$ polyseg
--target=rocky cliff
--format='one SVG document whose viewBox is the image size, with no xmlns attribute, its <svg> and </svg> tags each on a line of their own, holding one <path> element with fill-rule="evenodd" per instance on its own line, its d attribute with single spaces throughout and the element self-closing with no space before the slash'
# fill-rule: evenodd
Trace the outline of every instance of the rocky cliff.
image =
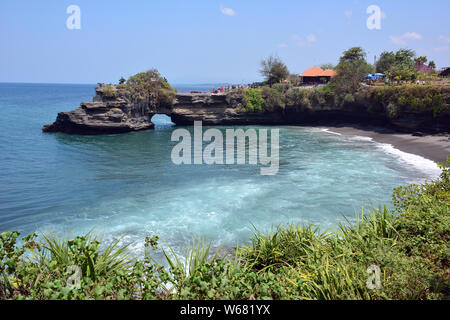
<svg viewBox="0 0 450 320">
<path fill-rule="evenodd" d="M 171 117 L 172 121 L 178 125 L 192 125 L 195 120 L 201 120 L 206 125 L 266 124 L 281 124 L 285 122 L 283 115 L 275 113 L 269 115 L 265 112 L 251 113 L 244 111 L 240 102 L 231 106 L 225 95 L 213 94 L 177 94 L 175 103 L 171 106 L 157 107 L 151 107 L 146 104 L 140 104 L 134 103 L 125 90 L 118 87 L 114 97 L 105 96 L 105 85 L 100 84 L 96 89 L 96 94 L 92 102 L 82 102 L 79 108 L 72 111 L 59 113 L 55 122 L 43 127 L 43 132 L 61 132 L 75 134 L 110 134 L 152 129 L 155 125 L 150 121 L 154 114 L 165 114 Z"/>
<path fill-rule="evenodd" d="M 252 112 L 246 111 L 241 98 L 216 94 L 177 94 L 174 103 L 170 105 L 152 107 L 148 104 L 133 102 L 125 88 L 116 87 L 113 95 L 107 91 L 105 85 L 100 84 L 96 89 L 96 94 L 92 102 L 83 102 L 77 110 L 59 113 L 54 123 L 43 127 L 44 132 L 61 132 L 75 134 L 109 134 L 151 129 L 155 126 L 151 121 L 154 114 L 165 114 L 171 117 L 172 121 L 178 125 L 192 125 L 195 120 L 202 120 L 204 125 L 250 125 L 254 124 L 265 125 L 286 124 L 291 125 L 361 123 L 367 123 L 395 128 L 400 131 L 450 131 L 450 113 L 446 109 L 438 117 L 434 117 L 432 112 L 427 112 L 406 108 L 399 114 L 393 116 L 386 105 L 364 99 L 338 106 L 332 103 L 318 104 L 312 108 L 296 107 L 287 107 L 281 110 Z"/>
<path fill-rule="evenodd" d="M 121 133 L 149 129 L 153 128 L 154 124 L 151 121 L 151 110 L 146 106 L 138 105 L 131 103 L 124 89 L 117 89 L 115 96 L 111 97 L 106 96 L 104 92 L 106 87 L 100 83 L 96 90 L 96 94 L 92 102 L 82 102 L 78 109 L 68 112 L 62 112 L 58 114 L 56 121 L 52 124 L 43 126 L 43 132 L 60 132 L 76 134 L 102 134 Z"/>
</svg>

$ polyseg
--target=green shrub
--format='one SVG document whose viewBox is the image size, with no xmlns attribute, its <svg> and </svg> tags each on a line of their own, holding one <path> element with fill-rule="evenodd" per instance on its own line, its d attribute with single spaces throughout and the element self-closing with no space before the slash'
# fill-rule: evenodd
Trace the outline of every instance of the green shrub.
<svg viewBox="0 0 450 320">
<path fill-rule="evenodd" d="M 265 110 L 266 103 L 262 96 L 262 89 L 254 89 L 250 88 L 252 89 L 248 89 L 244 92 L 244 96 L 245 110 L 252 112 Z"/>
<path fill-rule="evenodd" d="M 227 95 L 227 102 L 234 107 L 239 106 L 243 101 L 246 111 L 284 112 L 285 108 L 296 108 L 299 112 L 318 108 L 329 107 L 338 109 L 347 106 L 359 106 L 372 113 L 385 113 L 390 118 L 396 118 L 407 112 L 417 112 L 437 118 L 450 111 L 450 88 L 443 86 L 420 86 L 416 85 L 373 87 L 365 87 L 353 92 L 344 91 L 337 93 L 331 84 L 315 89 L 308 89 L 294 88 L 287 84 L 276 84 L 272 87 L 264 87 L 256 89 L 249 89 L 243 92 L 233 92 Z"/>
<path fill-rule="evenodd" d="M 175 102 L 176 96 L 176 92 L 170 85 L 165 78 L 163 78 L 155 68 L 146 72 L 139 73 L 129 78 L 126 83 L 129 92 L 131 97 L 135 102 L 148 104 L 150 107 L 165 106 L 170 106 Z"/>
<path fill-rule="evenodd" d="M 361 91 L 363 95 L 363 99 L 367 100 L 371 104 L 386 106 L 389 115 L 399 115 L 403 111 L 411 110 L 412 111 L 416 111 L 427 112 L 434 117 L 438 117 L 442 111 L 449 111 L 450 109 L 448 102 L 450 101 L 450 88 L 443 86 L 429 86 L 407 85 L 408 86 L 385 87 L 376 87 L 364 89 Z"/>
<path fill-rule="evenodd" d="M 103 90 L 103 96 L 107 98 L 116 98 L 118 97 L 117 92 L 115 87 L 111 85 L 107 85 Z"/>
<path fill-rule="evenodd" d="M 285 107 L 285 94 L 281 91 L 285 89 L 281 83 L 276 90 L 276 88 L 264 87 L 262 89 L 262 96 L 265 102 L 265 110 L 271 112 L 281 109 L 282 111 Z"/>
<path fill-rule="evenodd" d="M 344 102 L 347 103 L 351 103 L 355 102 L 355 98 L 351 93 L 347 93 L 344 98 Z"/>
<path fill-rule="evenodd" d="M 288 83 L 277 83 L 272 86 L 272 88 L 280 93 L 285 94 L 288 90 L 292 88 L 292 86 Z"/>
</svg>

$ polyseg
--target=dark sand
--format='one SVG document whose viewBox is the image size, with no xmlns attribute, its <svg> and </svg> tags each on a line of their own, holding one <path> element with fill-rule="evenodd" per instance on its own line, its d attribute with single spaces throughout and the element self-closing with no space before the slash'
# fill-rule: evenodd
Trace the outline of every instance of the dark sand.
<svg viewBox="0 0 450 320">
<path fill-rule="evenodd" d="M 322 128 L 326 128 L 332 131 L 343 135 L 358 136 L 364 136 L 372 138 L 376 142 L 390 144 L 394 147 L 404 152 L 418 155 L 436 162 L 446 162 L 447 156 L 450 156 L 450 134 L 424 134 L 421 136 L 416 136 L 412 134 L 400 133 L 385 128 L 375 127 L 363 127 L 350 125 L 348 126 L 321 126 Z"/>
</svg>

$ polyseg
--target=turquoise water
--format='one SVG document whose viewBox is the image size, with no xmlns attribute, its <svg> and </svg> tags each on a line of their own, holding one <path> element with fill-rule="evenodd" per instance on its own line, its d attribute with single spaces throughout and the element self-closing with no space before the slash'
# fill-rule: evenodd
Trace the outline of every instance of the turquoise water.
<svg viewBox="0 0 450 320">
<path fill-rule="evenodd" d="M 229 246 L 245 242 L 256 228 L 266 230 L 279 224 L 311 222 L 328 228 L 345 215 L 351 218 L 362 205 L 389 204 L 393 188 L 399 185 L 431 178 L 438 174 L 437 166 L 425 159 L 402 153 L 387 145 L 382 145 L 360 137 L 344 137 L 319 128 L 280 127 L 280 168 L 277 176 L 260 176 L 258 166 L 246 165 L 188 165 L 176 166 L 171 162 L 170 153 L 175 143 L 169 140 L 174 129 L 164 117 L 158 117 L 156 130 L 118 135 L 94 136 L 82 136 L 59 134 L 46 134 L 41 131 L 42 125 L 53 122 L 58 112 L 72 110 L 82 101 L 90 101 L 94 93 L 94 85 L 60 85 L 0 84 L 0 231 L 17 230 L 26 233 L 38 231 L 51 231 L 81 234 L 93 229 L 105 233 L 106 240 L 126 235 L 123 241 L 132 241 L 137 249 L 141 248 L 146 235 L 159 235 L 163 243 L 180 250 L 195 236 L 203 236 L 218 244 Z"/>
</svg>

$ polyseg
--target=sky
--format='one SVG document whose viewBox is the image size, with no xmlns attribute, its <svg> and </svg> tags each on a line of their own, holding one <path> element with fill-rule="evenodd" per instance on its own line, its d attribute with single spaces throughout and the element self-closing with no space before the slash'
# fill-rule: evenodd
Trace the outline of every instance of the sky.
<svg viewBox="0 0 450 320">
<path fill-rule="evenodd" d="M 116 83 L 121 76 L 126 77 L 155 67 L 173 84 L 246 83 L 262 80 L 259 70 L 261 60 L 273 54 L 285 62 L 291 73 L 301 73 L 310 67 L 328 63 L 336 64 L 343 51 L 356 45 L 366 49 L 368 62 L 373 63 L 374 57 L 382 52 L 407 48 L 415 50 L 418 56 L 425 55 L 436 62 L 438 68 L 450 66 L 450 18 L 450 0 L 418 0 L 358 0 L 317 0 L 313 1 L 293 0 L 275 1 L 255 0 L 190 0 L 167 0 L 163 1 L 151 0 L 108 1 L 104 0 L 0 0 L 0 82 L 75 83 Z M 371 4 L 381 9 L 380 29 L 368 29 L 367 22 L 371 14 L 366 11 Z M 74 21 L 66 10 L 71 4 L 80 8 L 80 29 L 68 29 L 67 20 Z"/>
</svg>

